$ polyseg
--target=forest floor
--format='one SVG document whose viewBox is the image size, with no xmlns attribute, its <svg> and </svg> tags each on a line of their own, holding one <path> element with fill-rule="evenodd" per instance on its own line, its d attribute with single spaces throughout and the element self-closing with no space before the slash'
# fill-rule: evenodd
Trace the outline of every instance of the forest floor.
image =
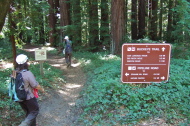
<svg viewBox="0 0 190 126">
<path fill-rule="evenodd" d="M 67 64 L 65 63 L 65 59 L 63 55 L 51 54 L 47 53 L 47 62 L 51 65 L 58 69 L 62 70 L 63 75 L 66 82 L 67 83 L 61 83 L 60 81 L 58 88 L 45 88 L 46 92 L 45 94 L 40 93 L 39 103 L 40 109 L 39 116 L 38 114 L 37 121 L 37 126 L 79 126 L 81 122 L 77 122 L 83 110 L 78 106 L 76 106 L 77 99 L 80 97 L 80 93 L 83 87 L 86 82 L 86 78 L 85 74 L 84 74 L 80 64 L 77 60 L 73 58 L 72 61 L 72 67 L 68 68 L 67 69 Z M 139 122 L 141 123 L 136 126 L 168 126 L 165 120 L 163 119 L 158 118 L 154 119 L 148 119 L 150 120 Z M 40 48 L 39 46 L 34 46 L 28 45 L 24 47 L 24 50 L 30 53 L 34 56 L 34 53 L 35 49 Z"/>
<path fill-rule="evenodd" d="M 74 126 L 78 125 L 77 120 L 81 114 L 82 110 L 78 107 L 75 106 L 77 99 L 80 95 L 80 91 L 82 90 L 83 86 L 86 81 L 86 77 L 81 68 L 80 63 L 76 62 L 78 61 L 74 59 L 72 59 L 72 63 L 71 67 L 67 68 L 67 63 L 66 65 L 64 56 L 59 56 L 55 54 L 47 54 L 47 62 L 51 65 L 63 71 L 63 75 L 65 78 L 66 83 L 61 83 L 59 84 L 59 88 L 53 89 L 45 89 L 46 93 L 41 95 L 41 100 L 39 101 L 40 111 L 40 112 L 37 118 L 37 126 Z M 25 46 L 24 49 L 25 50 L 29 52 L 34 53 L 34 46 Z"/>
</svg>

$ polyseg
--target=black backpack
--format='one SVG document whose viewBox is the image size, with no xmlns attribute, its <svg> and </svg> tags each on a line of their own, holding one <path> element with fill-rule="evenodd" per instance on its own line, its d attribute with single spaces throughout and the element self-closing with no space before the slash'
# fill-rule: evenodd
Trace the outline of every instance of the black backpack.
<svg viewBox="0 0 190 126">
<path fill-rule="evenodd" d="M 27 92 L 25 91 L 23 77 L 22 78 L 22 73 L 18 72 L 20 73 L 17 73 L 16 78 L 11 77 L 11 82 L 9 86 L 9 95 L 12 99 L 12 100 L 16 102 L 20 102 L 26 100 L 27 98 Z"/>
</svg>

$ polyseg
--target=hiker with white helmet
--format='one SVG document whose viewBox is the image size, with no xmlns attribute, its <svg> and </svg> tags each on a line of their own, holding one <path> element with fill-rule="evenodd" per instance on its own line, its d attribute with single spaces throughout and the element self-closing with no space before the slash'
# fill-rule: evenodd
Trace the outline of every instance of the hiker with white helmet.
<svg viewBox="0 0 190 126">
<path fill-rule="evenodd" d="M 68 36 L 65 36 L 63 43 L 64 44 L 64 48 L 63 53 L 65 54 L 65 58 L 67 65 L 67 67 L 70 67 L 71 65 L 72 49 L 72 41 L 70 41 Z"/>
<path fill-rule="evenodd" d="M 27 93 L 26 100 L 24 100 L 20 102 L 18 102 L 23 110 L 26 112 L 26 116 L 24 120 L 19 126 L 36 126 L 36 118 L 39 112 L 39 107 L 36 97 L 37 99 L 38 95 L 36 95 L 38 91 L 39 90 L 43 92 L 44 94 L 44 90 L 39 84 L 36 80 L 33 74 L 28 68 L 28 57 L 26 55 L 22 54 L 21 54 L 16 57 L 17 68 L 16 71 L 17 73 L 21 73 L 22 75 L 23 80 L 24 84 L 24 88 Z M 12 74 L 15 75 L 17 74 Z"/>
</svg>

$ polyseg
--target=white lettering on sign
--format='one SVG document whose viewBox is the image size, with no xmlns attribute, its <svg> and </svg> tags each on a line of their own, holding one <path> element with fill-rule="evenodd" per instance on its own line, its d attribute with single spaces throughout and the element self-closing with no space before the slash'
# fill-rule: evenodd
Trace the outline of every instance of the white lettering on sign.
<svg viewBox="0 0 190 126">
<path fill-rule="evenodd" d="M 143 73 L 143 75 L 148 75 L 148 73 Z"/>
<path fill-rule="evenodd" d="M 160 69 L 158 68 L 160 67 L 151 67 L 151 69 L 156 70 Z"/>
<path fill-rule="evenodd" d="M 138 77 L 138 79 L 145 79 L 145 77 Z"/>
<path fill-rule="evenodd" d="M 160 73 L 153 73 L 153 75 L 160 75 Z"/>
<path fill-rule="evenodd" d="M 150 51 L 152 49 L 150 48 L 137 48 L 137 51 Z"/>
<path fill-rule="evenodd" d="M 137 73 L 131 73 L 131 75 L 140 75 Z"/>
<path fill-rule="evenodd" d="M 158 48 L 152 48 L 152 51 L 160 51 L 160 49 Z"/>
<path fill-rule="evenodd" d="M 151 68 L 149 67 L 137 67 L 137 69 L 147 70 Z"/>
<path fill-rule="evenodd" d="M 127 62 L 136 62 L 133 60 L 127 60 Z"/>
</svg>

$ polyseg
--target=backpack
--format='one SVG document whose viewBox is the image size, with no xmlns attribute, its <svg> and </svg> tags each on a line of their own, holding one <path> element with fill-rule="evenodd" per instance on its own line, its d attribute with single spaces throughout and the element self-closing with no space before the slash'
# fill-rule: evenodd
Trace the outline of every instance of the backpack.
<svg viewBox="0 0 190 126">
<path fill-rule="evenodd" d="M 22 74 L 20 71 L 18 74 L 17 72 L 16 78 L 12 77 L 11 76 L 11 81 L 9 85 L 9 95 L 13 101 L 18 102 L 19 102 L 23 101 L 27 99 L 27 92 L 25 91 L 23 77 L 22 78 Z M 25 70 L 24 70 L 22 71 L 27 71 Z"/>
<path fill-rule="evenodd" d="M 72 51 L 71 45 L 71 41 L 67 40 L 66 39 L 65 44 L 66 44 L 65 53 L 71 53 Z"/>
</svg>

